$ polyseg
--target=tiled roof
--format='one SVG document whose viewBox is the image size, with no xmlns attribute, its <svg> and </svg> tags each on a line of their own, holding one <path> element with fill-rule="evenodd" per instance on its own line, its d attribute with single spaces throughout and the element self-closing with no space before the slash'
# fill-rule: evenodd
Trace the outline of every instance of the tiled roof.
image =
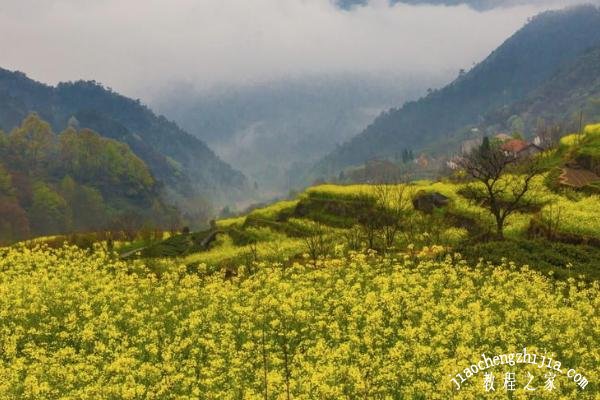
<svg viewBox="0 0 600 400">
<path fill-rule="evenodd" d="M 509 151 L 514 153 L 518 153 L 528 147 L 529 145 L 528 143 L 522 140 L 518 139 L 512 139 L 502 145 L 502 149 L 506 151 Z"/>
<path fill-rule="evenodd" d="M 600 181 L 600 177 L 593 172 L 585 169 L 583 169 L 566 167 L 562 169 L 562 173 L 559 178 L 561 184 L 569 186 L 579 188 L 586 186 L 596 181 Z"/>
</svg>

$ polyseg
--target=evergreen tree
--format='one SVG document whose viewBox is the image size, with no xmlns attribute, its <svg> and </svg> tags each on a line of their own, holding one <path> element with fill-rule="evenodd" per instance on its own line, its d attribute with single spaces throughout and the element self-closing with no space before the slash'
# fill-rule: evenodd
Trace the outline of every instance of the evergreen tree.
<svg viewBox="0 0 600 400">
<path fill-rule="evenodd" d="M 491 148 L 491 144 L 489 138 L 490 137 L 485 136 L 482 141 L 482 143 L 480 146 L 480 151 L 482 155 L 488 154 L 490 152 Z"/>
</svg>

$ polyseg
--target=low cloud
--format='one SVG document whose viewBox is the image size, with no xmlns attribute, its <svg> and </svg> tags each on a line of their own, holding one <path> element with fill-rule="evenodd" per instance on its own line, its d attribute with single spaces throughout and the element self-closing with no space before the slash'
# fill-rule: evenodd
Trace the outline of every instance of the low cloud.
<svg viewBox="0 0 600 400">
<path fill-rule="evenodd" d="M 418 5 L 419 4 L 455 5 L 466 5 L 477 10 L 488 10 L 505 7 L 512 7 L 520 5 L 535 5 L 544 7 L 577 3 L 577 1 L 564 0 L 559 3 L 557 3 L 551 0 L 385 0 L 392 5 L 399 3 Z M 378 0 L 332 0 L 334 4 L 343 9 L 347 10 L 356 7 L 368 5 L 372 2 Z"/>
<path fill-rule="evenodd" d="M 542 8 L 537 4 L 479 12 L 465 6 L 430 6 L 390 5 L 387 0 L 371 0 L 368 6 L 342 10 L 328 0 L 208 0 L 4 0 L 0 12 L 0 67 L 22 70 L 32 77 L 53 84 L 63 80 L 94 79 L 134 97 L 150 98 L 165 87 L 176 82 L 185 82 L 200 88 L 223 84 L 245 84 L 311 75 L 346 74 L 439 75 L 441 71 L 456 71 L 482 59 Z"/>
</svg>

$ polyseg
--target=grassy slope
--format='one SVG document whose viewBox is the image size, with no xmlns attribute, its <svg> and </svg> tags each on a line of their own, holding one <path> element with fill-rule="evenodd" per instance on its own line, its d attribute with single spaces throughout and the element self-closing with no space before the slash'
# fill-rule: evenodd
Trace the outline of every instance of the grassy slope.
<svg viewBox="0 0 600 400">
<path fill-rule="evenodd" d="M 470 242 L 469 229 L 465 229 L 465 220 L 477 225 L 478 232 L 491 228 L 493 221 L 489 213 L 482 207 L 473 203 L 459 194 L 464 185 L 459 183 L 418 181 L 406 186 L 406 193 L 412 197 L 417 191 L 438 192 L 450 198 L 450 204 L 441 214 L 441 226 L 431 228 L 431 221 L 413 208 L 406 219 L 415 225 L 424 224 L 424 228 L 408 239 L 400 235 L 397 242 L 397 248 L 404 252 L 411 243 L 419 249 L 432 244 L 439 244 L 463 252 L 471 261 L 476 261 L 481 257 L 498 262 L 505 256 L 520 264 L 529 264 L 546 272 L 553 271 L 559 278 L 582 274 L 592 277 L 598 277 L 594 263 L 600 260 L 600 249 L 565 243 L 553 244 L 541 239 L 530 241 L 529 228 L 532 220 L 545 224 L 555 224 L 558 232 L 581 238 L 600 238 L 600 221 L 595 217 L 600 207 L 600 197 L 553 192 L 545 186 L 545 176 L 536 178 L 532 195 L 540 210 L 516 214 L 508 220 L 506 230 L 507 241 L 503 243 L 496 242 L 474 245 Z M 373 195 L 375 187 L 367 185 L 322 185 L 309 188 L 295 200 L 276 203 L 265 208 L 254 210 L 248 215 L 218 221 L 217 226 L 224 232 L 208 251 L 199 252 L 187 255 L 184 259 L 185 264 L 196 264 L 207 270 L 211 270 L 259 261 L 286 261 L 302 255 L 307 250 L 302 238 L 314 229 L 325 229 L 333 233 L 334 243 L 343 248 L 346 244 L 345 236 L 357 222 L 355 217 L 348 215 L 348 204 L 352 204 L 352 200 L 364 195 Z M 303 216 L 294 215 L 302 208 Z"/>
</svg>

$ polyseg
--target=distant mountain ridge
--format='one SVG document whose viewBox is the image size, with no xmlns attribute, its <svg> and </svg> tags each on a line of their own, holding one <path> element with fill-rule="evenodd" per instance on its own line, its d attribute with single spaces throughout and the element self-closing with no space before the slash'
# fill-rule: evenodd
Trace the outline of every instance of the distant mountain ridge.
<svg viewBox="0 0 600 400">
<path fill-rule="evenodd" d="M 318 163 L 314 171 L 315 176 L 331 176 L 348 166 L 361 164 L 373 158 L 391 158 L 398 155 L 404 148 L 421 149 L 433 143 L 450 137 L 467 126 L 482 123 L 488 113 L 523 99 L 564 66 L 578 57 L 590 48 L 600 44 L 600 10 L 594 6 L 580 6 L 558 11 L 547 11 L 534 18 L 483 61 L 442 89 L 434 91 L 418 101 L 406 103 L 403 107 L 384 112 L 363 132 L 337 149 Z"/>
<path fill-rule="evenodd" d="M 61 83 L 54 87 L 34 81 L 22 73 L 0 69 L 0 128 L 9 131 L 15 127 L 31 112 L 36 112 L 45 120 L 49 122 L 55 131 L 61 131 L 71 123 L 76 123 L 81 128 L 89 128 L 129 145 L 136 155 L 146 162 L 155 177 L 164 183 L 180 204 L 201 197 L 217 201 L 225 197 L 234 197 L 247 188 L 246 178 L 220 159 L 200 140 L 184 131 L 174 123 L 161 116 L 156 115 L 139 101 L 127 98 L 93 81 L 84 81 Z"/>
</svg>

